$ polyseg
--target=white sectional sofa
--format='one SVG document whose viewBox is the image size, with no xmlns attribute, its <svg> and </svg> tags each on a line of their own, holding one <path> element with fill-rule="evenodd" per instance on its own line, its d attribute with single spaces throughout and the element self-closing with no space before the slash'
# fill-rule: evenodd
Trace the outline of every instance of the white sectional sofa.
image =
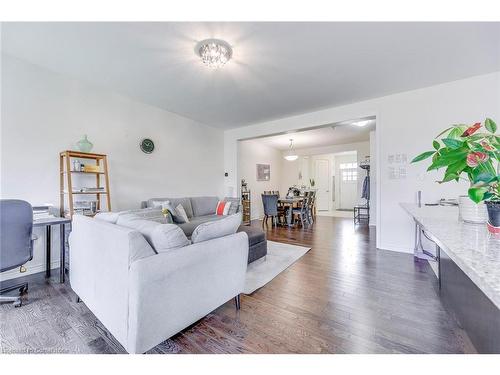
<svg viewBox="0 0 500 375">
<path fill-rule="evenodd" d="M 139 231 L 105 221 L 74 215 L 70 240 L 70 280 L 72 289 L 129 353 L 143 353 L 192 324 L 231 299 L 237 297 L 243 291 L 248 257 L 248 238 L 245 232 L 241 232 L 161 252 L 157 252 Z"/>
</svg>

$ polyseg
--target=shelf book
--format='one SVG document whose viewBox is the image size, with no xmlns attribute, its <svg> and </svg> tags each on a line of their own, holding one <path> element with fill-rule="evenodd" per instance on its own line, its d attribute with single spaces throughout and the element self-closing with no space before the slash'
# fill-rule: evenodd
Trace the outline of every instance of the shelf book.
<svg viewBox="0 0 500 375">
<path fill-rule="evenodd" d="M 111 211 L 108 167 L 107 160 L 107 155 L 66 150 L 60 153 L 60 216 L 72 218 L 73 214 L 82 214 L 88 216 L 93 216 L 105 206 L 106 211 Z M 94 198 L 94 200 L 88 201 L 82 201 L 80 197 Z M 83 183 L 90 186 L 79 186 Z"/>
</svg>

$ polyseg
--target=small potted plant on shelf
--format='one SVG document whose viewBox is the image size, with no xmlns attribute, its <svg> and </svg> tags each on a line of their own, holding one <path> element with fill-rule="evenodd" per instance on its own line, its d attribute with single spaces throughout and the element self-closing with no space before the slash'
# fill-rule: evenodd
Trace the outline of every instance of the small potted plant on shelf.
<svg viewBox="0 0 500 375">
<path fill-rule="evenodd" d="M 500 177 L 499 173 L 500 137 L 496 135 L 497 125 L 492 119 L 487 118 L 483 124 L 479 123 L 469 126 L 461 124 L 451 126 L 439 134 L 433 141 L 434 150 L 424 152 L 413 159 L 413 163 L 431 158 L 432 162 L 427 171 L 435 170 L 446 167 L 443 179 L 437 182 L 442 183 L 463 179 L 469 181 L 468 197 L 464 196 L 459 197 L 460 215 L 464 221 L 475 222 L 486 222 L 482 218 L 483 213 L 488 222 L 488 229 L 494 233 L 500 233 Z M 487 209 L 487 215 L 484 206 L 484 202 Z M 485 131 L 479 131 L 484 127 Z"/>
</svg>

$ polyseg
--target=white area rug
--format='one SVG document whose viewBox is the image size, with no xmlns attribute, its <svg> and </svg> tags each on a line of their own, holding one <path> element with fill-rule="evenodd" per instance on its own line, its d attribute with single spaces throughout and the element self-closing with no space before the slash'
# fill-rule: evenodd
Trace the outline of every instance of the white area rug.
<svg viewBox="0 0 500 375">
<path fill-rule="evenodd" d="M 250 264 L 247 269 L 246 280 L 244 292 L 246 294 L 250 294 L 265 285 L 307 253 L 311 248 L 293 245 L 271 241 L 267 241 L 268 250 L 267 255 L 265 258 L 258 259 Z"/>
</svg>

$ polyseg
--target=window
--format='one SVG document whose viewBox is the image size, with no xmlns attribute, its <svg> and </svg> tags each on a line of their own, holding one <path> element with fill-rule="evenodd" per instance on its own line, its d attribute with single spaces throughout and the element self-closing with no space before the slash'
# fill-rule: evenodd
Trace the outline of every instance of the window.
<svg viewBox="0 0 500 375">
<path fill-rule="evenodd" d="M 340 169 L 356 169 L 357 167 L 357 162 L 352 162 L 354 163 L 341 163 L 340 165 Z"/>
<path fill-rule="evenodd" d="M 346 182 L 347 181 L 353 181 L 351 182 L 357 181 L 357 162 L 353 162 L 351 163 L 340 163 L 339 167 L 341 171 L 342 181 Z"/>
</svg>

